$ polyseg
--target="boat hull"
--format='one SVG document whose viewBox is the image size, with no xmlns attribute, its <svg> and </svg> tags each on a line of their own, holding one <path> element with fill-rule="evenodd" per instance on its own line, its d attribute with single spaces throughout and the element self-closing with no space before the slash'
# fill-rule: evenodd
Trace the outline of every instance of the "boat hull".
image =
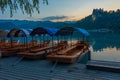
<svg viewBox="0 0 120 80">
<path fill-rule="evenodd" d="M 53 53 L 47 56 L 47 59 L 50 61 L 54 61 L 52 62 L 56 61 L 62 63 L 73 63 L 77 61 L 80 57 L 80 56 L 88 51 L 88 47 L 90 46 L 83 44 L 79 44 L 74 47 L 73 48 L 73 49 L 67 51 L 63 54 L 61 54 Z"/>
<path fill-rule="evenodd" d="M 26 59 L 36 60 L 40 59 L 44 59 L 46 55 L 45 51 L 41 51 L 41 52 L 34 53 L 26 52 L 21 52 L 16 55 L 18 55 L 24 57 Z"/>
<path fill-rule="evenodd" d="M 16 51 L 1 51 L 2 57 L 7 57 L 16 55 Z"/>
</svg>

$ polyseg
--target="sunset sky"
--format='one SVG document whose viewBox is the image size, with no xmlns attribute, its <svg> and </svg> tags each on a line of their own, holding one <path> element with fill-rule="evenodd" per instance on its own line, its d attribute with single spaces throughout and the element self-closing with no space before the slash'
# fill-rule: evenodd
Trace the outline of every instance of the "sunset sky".
<svg viewBox="0 0 120 80">
<path fill-rule="evenodd" d="M 47 21 L 67 21 L 65 20 L 70 21 L 79 20 L 91 14 L 93 9 L 96 8 L 104 8 L 104 10 L 115 10 L 120 9 L 120 0 L 48 0 L 49 4 L 48 5 L 42 4 L 42 0 L 41 0 L 40 9 L 40 13 L 39 15 L 36 11 L 32 16 L 31 18 L 29 15 L 25 15 L 25 14 L 23 15 L 19 9 L 16 14 L 15 12 L 14 15 L 12 18 L 10 18 L 10 15 L 9 10 L 6 10 L 4 14 L 1 13 L 1 10 L 0 13 L 0 19 L 15 19 L 25 20 L 29 20 L 40 21 L 38 20 Z"/>
</svg>

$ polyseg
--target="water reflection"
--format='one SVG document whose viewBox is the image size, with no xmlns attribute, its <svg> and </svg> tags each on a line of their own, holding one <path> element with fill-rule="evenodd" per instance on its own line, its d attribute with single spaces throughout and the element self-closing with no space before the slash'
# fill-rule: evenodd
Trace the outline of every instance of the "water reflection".
<svg viewBox="0 0 120 80">
<path fill-rule="evenodd" d="M 90 49 L 92 53 L 92 59 L 97 60 L 113 61 L 120 62 L 120 38 L 119 33 L 91 33 L 90 43 L 91 45 Z"/>
</svg>

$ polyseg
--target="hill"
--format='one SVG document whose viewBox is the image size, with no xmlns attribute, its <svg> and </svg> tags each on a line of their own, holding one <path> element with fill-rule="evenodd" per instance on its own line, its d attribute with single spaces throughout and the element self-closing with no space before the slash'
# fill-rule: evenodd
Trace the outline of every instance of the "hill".
<svg viewBox="0 0 120 80">
<path fill-rule="evenodd" d="M 93 10 L 92 14 L 88 16 L 83 19 L 76 22 L 76 26 L 80 26 L 87 29 L 100 29 L 104 28 L 109 29 L 115 31 L 116 31 L 120 30 L 120 9 L 119 9 L 116 11 L 105 11 L 102 9 L 93 9 Z"/>
<path fill-rule="evenodd" d="M 67 22 L 69 21 L 63 22 L 58 22 L 44 21 L 35 21 L 21 20 L 0 20 L 0 29 L 6 29 L 19 28 L 32 29 L 36 28 L 37 27 L 48 27 L 61 28 L 67 26 L 74 26 L 74 22 Z"/>
</svg>

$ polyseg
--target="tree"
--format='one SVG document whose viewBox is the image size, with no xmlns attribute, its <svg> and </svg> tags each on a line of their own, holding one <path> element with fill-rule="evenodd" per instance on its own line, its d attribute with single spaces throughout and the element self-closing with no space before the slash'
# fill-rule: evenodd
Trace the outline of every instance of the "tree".
<svg viewBox="0 0 120 80">
<path fill-rule="evenodd" d="M 3 14 L 4 14 L 5 11 L 8 7 L 10 11 L 10 17 L 12 17 L 14 12 L 17 12 L 18 9 L 20 9 L 24 15 L 24 13 L 25 13 L 31 16 L 34 12 L 34 11 L 38 11 L 36 12 L 40 13 L 39 7 L 40 3 L 41 0 L 0 0 L 0 8 Z M 48 4 L 48 0 L 42 0 L 43 4 Z"/>
</svg>

